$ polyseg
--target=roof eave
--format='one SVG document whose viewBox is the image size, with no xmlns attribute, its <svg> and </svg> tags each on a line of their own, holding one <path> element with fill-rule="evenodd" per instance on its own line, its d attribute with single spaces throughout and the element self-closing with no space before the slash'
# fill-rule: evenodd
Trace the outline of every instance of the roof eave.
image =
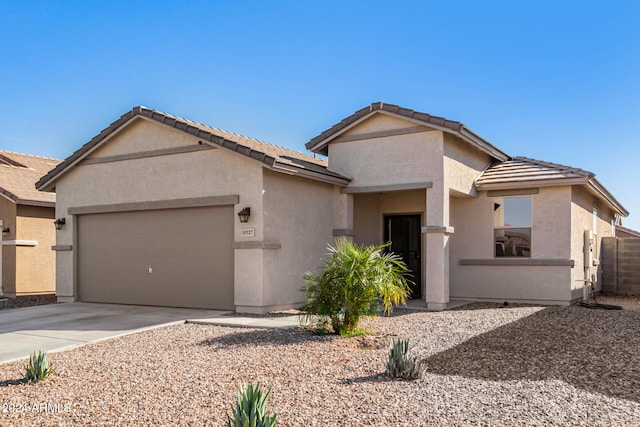
<svg viewBox="0 0 640 427">
<path fill-rule="evenodd" d="M 104 142 L 111 138 L 116 134 L 131 121 L 141 114 L 143 107 L 138 106 L 133 108 L 111 124 L 88 142 L 82 146 L 57 166 L 39 180 L 35 185 L 37 190 L 42 191 L 55 192 L 55 183 L 59 177 L 65 174 L 68 170 L 76 165 L 96 149 Z"/>
<path fill-rule="evenodd" d="M 640 232 L 632 229 L 630 229 L 619 225 L 615 225 L 617 232 L 618 230 L 628 234 L 630 234 L 636 237 L 640 237 Z"/>
<path fill-rule="evenodd" d="M 351 180 L 350 178 L 339 176 L 336 174 L 332 174 L 328 173 L 326 174 L 294 166 L 294 165 L 282 163 L 276 161 L 274 165 L 268 168 L 281 173 L 298 176 L 344 187 L 348 186 Z"/>
<path fill-rule="evenodd" d="M 584 178 L 561 178 L 557 179 L 535 180 L 508 181 L 508 182 L 476 184 L 476 191 L 501 190 L 520 188 L 543 187 L 565 186 L 578 185 L 584 185 L 588 184 L 588 180 Z"/>
<path fill-rule="evenodd" d="M 625 209 L 605 187 L 594 177 L 590 177 L 588 181 L 588 186 L 594 191 L 615 211 L 622 216 L 626 217 L 629 215 L 629 211 Z"/>
<path fill-rule="evenodd" d="M 349 124 L 333 133 L 330 134 L 323 139 L 316 143 L 312 144 L 313 140 L 306 144 L 305 143 L 305 148 L 312 152 L 323 155 L 328 155 L 328 150 L 327 152 L 328 145 L 331 141 L 363 122 L 365 121 L 373 115 L 382 111 L 376 110 L 371 110 L 366 114 L 362 115 L 353 121 Z M 358 115 L 358 112 L 354 113 Z"/>
<path fill-rule="evenodd" d="M 19 205 L 29 206 L 42 207 L 46 207 L 55 208 L 56 204 L 55 202 L 48 201 L 28 200 L 24 200 L 20 199 L 15 203 Z"/>
<path fill-rule="evenodd" d="M 511 156 L 496 147 L 492 144 L 482 138 L 464 126 L 458 131 L 448 131 L 459 136 L 463 139 L 475 145 L 483 151 L 493 157 L 503 162 L 511 159 Z"/>
</svg>

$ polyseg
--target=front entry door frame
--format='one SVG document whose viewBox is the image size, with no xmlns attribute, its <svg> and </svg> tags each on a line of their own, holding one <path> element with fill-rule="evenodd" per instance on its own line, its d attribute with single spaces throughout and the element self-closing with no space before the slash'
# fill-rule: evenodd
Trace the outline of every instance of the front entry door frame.
<svg viewBox="0 0 640 427">
<path fill-rule="evenodd" d="M 402 256 L 403 260 L 413 275 L 411 279 L 414 283 L 411 287 L 411 298 L 414 299 L 422 298 L 422 236 L 422 214 L 385 214 L 383 217 L 384 231 L 383 229 L 384 242 L 391 242 L 387 250 Z"/>
</svg>

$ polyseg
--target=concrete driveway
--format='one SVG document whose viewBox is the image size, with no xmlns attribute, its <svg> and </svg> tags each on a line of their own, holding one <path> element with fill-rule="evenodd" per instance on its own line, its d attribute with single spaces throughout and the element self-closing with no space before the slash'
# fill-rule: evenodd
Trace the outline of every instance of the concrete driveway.
<svg viewBox="0 0 640 427">
<path fill-rule="evenodd" d="M 7 310 L 0 310 L 0 363 L 26 358 L 34 351 L 59 351 L 98 341 L 170 324 L 183 322 L 188 319 L 210 319 L 227 315 L 232 312 L 224 311 L 158 307 L 87 303 L 79 302 L 49 305 Z"/>
</svg>

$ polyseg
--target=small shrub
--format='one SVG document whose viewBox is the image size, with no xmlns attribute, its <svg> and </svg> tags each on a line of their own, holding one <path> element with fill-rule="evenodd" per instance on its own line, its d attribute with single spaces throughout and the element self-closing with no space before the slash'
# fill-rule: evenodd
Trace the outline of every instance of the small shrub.
<svg viewBox="0 0 640 427">
<path fill-rule="evenodd" d="M 368 335 L 372 333 L 374 329 L 368 328 L 361 328 L 359 327 L 352 330 L 347 331 L 339 335 L 346 338 L 351 337 L 355 337 Z"/>
<path fill-rule="evenodd" d="M 386 373 L 389 377 L 410 380 L 420 378 L 424 370 L 421 362 L 409 354 L 409 341 L 401 339 L 396 340 L 392 338 L 391 342 L 388 359 L 386 367 Z"/>
<path fill-rule="evenodd" d="M 237 403 L 232 409 L 231 413 L 227 415 L 227 427 L 271 427 L 276 426 L 276 415 L 266 414 L 266 404 L 272 388 L 263 390 L 259 384 L 256 386 L 249 384 L 241 389 L 238 393 Z"/>
<path fill-rule="evenodd" d="M 333 332 L 332 328 L 328 320 L 324 319 L 319 319 L 316 323 L 311 325 L 310 328 L 312 332 L 314 335 L 323 336 L 327 335 Z"/>
<path fill-rule="evenodd" d="M 50 366 L 47 353 L 39 351 L 38 353 L 34 352 L 31 354 L 29 362 L 25 367 L 25 371 L 24 380 L 30 383 L 45 380 L 52 374 L 54 369 Z"/>
<path fill-rule="evenodd" d="M 382 308 L 385 314 L 391 314 L 393 305 L 404 304 L 409 293 L 409 270 L 399 256 L 384 251 L 388 245 L 370 246 L 361 246 L 345 240 L 339 240 L 335 247 L 329 246 L 330 254 L 324 259 L 321 271 L 308 273 L 304 277 L 306 284 L 303 290 L 307 296 L 302 309 L 306 314 L 306 320 L 329 324 L 334 333 L 341 335 L 347 335 L 357 329 L 359 321 L 362 316 L 377 314 Z"/>
</svg>

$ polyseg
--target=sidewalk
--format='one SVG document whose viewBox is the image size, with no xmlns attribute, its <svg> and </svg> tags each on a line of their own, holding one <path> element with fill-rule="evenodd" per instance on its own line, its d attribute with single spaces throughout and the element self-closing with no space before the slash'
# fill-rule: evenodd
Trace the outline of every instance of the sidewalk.
<svg viewBox="0 0 640 427">
<path fill-rule="evenodd" d="M 300 317 L 297 315 L 290 315 L 292 316 L 276 317 L 224 317 L 193 319 L 187 319 L 186 323 L 232 327 L 263 328 L 271 329 L 278 328 L 286 329 L 289 328 L 296 328 L 301 326 Z"/>
</svg>

